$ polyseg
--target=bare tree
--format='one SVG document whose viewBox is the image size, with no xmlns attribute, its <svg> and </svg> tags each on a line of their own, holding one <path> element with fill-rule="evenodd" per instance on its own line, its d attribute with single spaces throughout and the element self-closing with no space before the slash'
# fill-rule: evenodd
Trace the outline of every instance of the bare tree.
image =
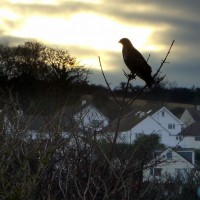
<svg viewBox="0 0 200 200">
<path fill-rule="evenodd" d="M 101 124 L 92 124 L 95 126 L 80 126 L 73 118 L 74 114 L 69 107 L 65 106 L 45 121 L 41 127 L 36 131 L 31 130 L 32 123 L 34 122 L 34 116 L 27 120 L 17 112 L 10 113 L 10 106 L 13 106 L 12 95 L 10 97 L 10 104 L 6 104 L 2 111 L 0 116 L 1 140 L 0 154 L 1 158 L 0 165 L 0 179 L 1 195 L 2 199 L 81 199 L 85 200 L 92 199 L 96 200 L 107 199 L 141 199 L 160 198 L 164 196 L 160 195 L 161 188 L 157 189 L 151 183 L 143 182 L 143 170 L 153 166 L 160 162 L 155 159 L 151 166 L 147 165 L 152 158 L 151 153 L 158 140 L 158 136 L 143 137 L 139 138 L 133 145 L 121 144 L 116 143 L 119 135 L 119 127 L 125 113 L 125 109 L 135 101 L 138 97 L 145 90 L 146 86 L 141 89 L 135 97 L 130 100 L 126 99 L 129 85 L 132 80 L 128 76 L 124 91 L 122 101 L 119 101 L 112 91 L 104 74 L 100 58 L 99 59 L 101 69 L 111 95 L 118 106 L 118 116 L 116 129 L 113 137 L 107 137 L 106 133 L 102 131 Z M 49 64 L 58 76 L 66 78 L 62 73 L 62 67 L 60 72 L 54 65 L 57 61 Z M 156 73 L 155 77 L 160 73 L 160 69 L 166 61 L 168 55 L 173 43 Z M 10 128 L 5 128 L 6 117 L 10 123 Z M 84 113 L 80 117 L 79 122 L 84 119 Z M 89 121 L 94 122 L 92 116 Z"/>
</svg>

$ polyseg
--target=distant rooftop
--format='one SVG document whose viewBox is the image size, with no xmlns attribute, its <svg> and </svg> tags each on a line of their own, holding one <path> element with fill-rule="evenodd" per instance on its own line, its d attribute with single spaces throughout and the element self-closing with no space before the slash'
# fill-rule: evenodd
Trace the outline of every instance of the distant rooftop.
<svg viewBox="0 0 200 200">
<path fill-rule="evenodd" d="M 179 133 L 178 135 L 189 136 L 200 136 L 200 122 L 195 122 L 191 124 Z"/>
</svg>

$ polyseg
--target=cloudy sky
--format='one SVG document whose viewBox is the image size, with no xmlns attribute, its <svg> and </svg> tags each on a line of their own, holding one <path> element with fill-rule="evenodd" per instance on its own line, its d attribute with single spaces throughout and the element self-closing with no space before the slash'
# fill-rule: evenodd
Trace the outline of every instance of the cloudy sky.
<svg viewBox="0 0 200 200">
<path fill-rule="evenodd" d="M 126 37 L 130 39 L 135 47 L 147 58 L 150 53 L 151 55 L 149 62 L 154 73 L 160 65 L 161 61 L 165 56 L 173 40 L 176 40 L 168 59 L 170 63 L 165 65 L 162 69 L 162 74 L 167 76 L 165 80 L 175 83 L 181 87 L 200 87 L 200 11 L 200 0 L 125 0 L 73 0 L 69 1 L 65 0 L 1 0 L 0 11 L 0 43 L 18 44 L 28 40 L 36 40 L 52 46 L 54 45 L 67 50 L 82 63 L 90 67 L 93 73 L 90 77 L 91 83 L 100 84 L 105 84 L 99 67 L 98 56 L 100 56 L 103 68 L 108 80 L 112 87 L 118 86 L 120 82 L 126 81 L 122 69 L 128 71 L 122 60 L 121 50 L 121 46 L 118 42 L 121 38 Z M 144 84 L 141 80 L 131 82 L 133 85 Z"/>
</svg>

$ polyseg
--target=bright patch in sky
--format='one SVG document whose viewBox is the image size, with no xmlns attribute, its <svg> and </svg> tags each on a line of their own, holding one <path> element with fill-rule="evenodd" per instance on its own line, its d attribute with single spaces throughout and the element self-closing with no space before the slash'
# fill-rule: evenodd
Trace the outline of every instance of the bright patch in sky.
<svg viewBox="0 0 200 200">
<path fill-rule="evenodd" d="M 18 17 L 15 13 L 8 9 L 2 9 L 1 8 L 0 13 L 1 18 L 9 19 L 10 20 L 14 20 L 18 18 Z"/>
<path fill-rule="evenodd" d="M 144 48 L 146 41 L 147 43 L 148 38 L 153 31 L 150 27 L 131 27 L 123 25 L 112 20 L 101 16 L 90 13 L 80 13 L 75 15 L 74 15 L 67 19 L 65 18 L 54 18 L 43 16 L 33 16 L 28 18 L 21 27 L 21 29 L 15 30 L 11 33 L 14 36 L 29 38 L 36 38 L 43 41 L 53 43 L 65 45 L 66 44 L 70 45 L 83 46 L 89 48 L 100 50 L 119 51 L 120 46 L 117 42 L 123 37 L 127 37 L 131 39 L 137 48 Z"/>
<path fill-rule="evenodd" d="M 19 3 L 24 4 L 52 4 L 56 3 L 56 0 L 10 0 L 10 2 L 15 4 Z"/>
<path fill-rule="evenodd" d="M 144 27 L 140 26 L 136 27 L 131 27 L 124 25 L 105 17 L 91 13 L 80 13 L 74 15 L 69 18 L 59 18 L 43 16 L 32 16 L 27 19 L 22 25 L 20 29 L 14 30 L 11 35 L 24 38 L 35 38 L 40 41 L 47 43 L 57 44 L 64 46 L 76 46 L 90 49 L 94 49 L 98 51 L 101 55 L 105 55 L 105 51 L 109 51 L 120 52 L 122 47 L 118 42 L 121 38 L 126 37 L 130 39 L 133 43 L 135 47 L 144 50 L 149 47 L 146 44 L 153 30 L 151 27 Z M 99 67 L 98 58 L 81 57 L 82 63 L 83 63 L 94 68 L 100 69 Z M 152 45 L 151 49 L 154 50 L 157 48 Z"/>
</svg>

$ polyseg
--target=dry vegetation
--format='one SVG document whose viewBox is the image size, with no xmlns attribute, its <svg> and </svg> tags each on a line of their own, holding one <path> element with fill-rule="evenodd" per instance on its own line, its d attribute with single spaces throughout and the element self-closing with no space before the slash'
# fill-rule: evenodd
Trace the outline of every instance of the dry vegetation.
<svg viewBox="0 0 200 200">
<path fill-rule="evenodd" d="M 12 87 L 7 88 L 9 82 L 11 82 L 7 75 L 3 74 L 1 81 L 7 79 L 4 86 L 7 90 L 3 92 L 5 99 L 1 99 L 2 103 L 2 108 L 0 114 L 0 185 L 0 199 L 13 200 L 19 199 L 36 200 L 80 199 L 85 200 L 108 200 L 113 199 L 120 200 L 124 199 L 129 200 L 179 199 L 197 199 L 196 190 L 199 183 L 199 177 L 195 177 L 195 181 L 191 177 L 183 183 L 177 179 L 175 180 L 169 177 L 168 181 L 164 184 L 158 181 L 152 182 L 147 181 L 143 183 L 143 173 L 152 157 L 152 152 L 158 145 L 158 136 L 154 135 L 141 137 L 132 145 L 122 144 L 117 144 L 116 139 L 119 133 L 119 125 L 128 105 L 136 105 L 138 101 L 140 105 L 145 102 L 137 100 L 139 95 L 127 101 L 125 95 L 120 102 L 116 99 L 116 105 L 118 105 L 118 121 L 114 137 L 107 141 L 99 139 L 98 127 L 91 129 L 84 128 L 80 129 L 76 123 L 72 123 L 68 120 L 68 129 L 64 133 L 61 125 L 64 115 L 60 114 L 58 120 L 57 116 L 52 116 L 51 120 L 38 130 L 30 133 L 31 120 L 27 121 L 18 112 L 21 105 L 18 104 L 17 91 L 12 94 Z M 63 66 L 62 70 L 53 64 L 49 72 L 53 72 L 57 84 L 54 93 L 62 95 L 65 90 L 69 91 L 69 87 L 65 87 L 61 90 L 62 86 L 66 84 L 66 78 L 76 80 L 78 74 L 84 72 L 83 75 L 88 71 L 73 71 Z M 71 106 L 73 101 L 68 94 L 67 99 L 63 98 L 64 106 L 57 107 L 57 113 L 65 113 L 67 104 L 64 100 L 69 99 Z M 14 82 L 20 80 L 26 74 L 28 78 L 32 73 L 31 68 L 28 75 L 25 69 L 13 79 Z M 31 96 L 30 87 L 26 88 L 25 81 L 22 85 L 27 93 L 22 93 L 22 100 Z M 13 55 L 7 57 L 5 53 L 4 61 L 8 67 L 12 60 Z M 42 61 L 34 51 L 35 58 L 35 62 Z M 77 90 L 72 87 L 78 86 L 70 84 L 70 92 Z M 155 160 L 150 167 L 157 165 L 160 160 Z M 59 82 L 58 75 L 62 75 L 64 82 Z M 40 78 L 35 83 L 41 83 Z M 24 59 L 21 59 L 22 63 L 24 67 Z M 36 104 L 34 104 L 37 109 L 40 107 Z M 40 45 L 36 44 L 36 47 L 41 47 Z M 165 64 L 166 57 L 162 63 Z M 67 117 L 72 119 L 73 115 Z M 15 61 L 19 61 L 18 56 Z M 25 63 L 27 67 L 30 63 Z M 73 74 L 68 76 L 69 72 Z M 42 74 L 47 72 L 41 71 Z M 58 95 L 54 98 L 58 99 Z"/>
</svg>

